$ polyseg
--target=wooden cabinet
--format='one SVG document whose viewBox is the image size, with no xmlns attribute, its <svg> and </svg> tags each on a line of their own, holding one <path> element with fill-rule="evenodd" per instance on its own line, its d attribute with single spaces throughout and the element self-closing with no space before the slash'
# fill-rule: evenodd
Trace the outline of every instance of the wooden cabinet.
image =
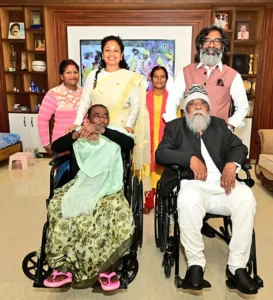
<svg viewBox="0 0 273 300">
<path fill-rule="evenodd" d="M 47 71 L 39 72 L 33 71 L 32 66 L 33 61 L 39 61 L 46 62 L 45 37 L 45 29 L 43 25 L 44 12 L 43 7 L 39 6 L 35 7 L 14 7 L 4 7 L 0 8 L 1 41 L 3 57 L 5 80 L 5 90 L 8 112 L 15 112 L 14 108 L 15 104 L 19 104 L 20 106 L 24 106 L 27 111 L 33 113 L 37 112 L 37 106 L 41 103 L 44 96 L 48 89 L 47 78 Z M 15 23 L 19 23 L 20 27 L 20 34 L 19 38 L 13 38 L 10 33 L 10 26 Z M 36 13 L 41 17 L 42 28 L 33 28 L 33 17 Z M 35 84 L 36 88 L 31 90 L 31 83 Z"/>
<path fill-rule="evenodd" d="M 13 113 L 9 113 L 9 117 L 10 131 L 13 132 L 17 133 L 21 136 L 21 140 L 23 144 L 23 150 L 26 151 L 30 151 L 36 148 L 38 148 L 40 153 L 41 152 L 45 152 L 41 144 L 37 125 L 37 119 L 38 115 L 36 114 Z"/>
</svg>

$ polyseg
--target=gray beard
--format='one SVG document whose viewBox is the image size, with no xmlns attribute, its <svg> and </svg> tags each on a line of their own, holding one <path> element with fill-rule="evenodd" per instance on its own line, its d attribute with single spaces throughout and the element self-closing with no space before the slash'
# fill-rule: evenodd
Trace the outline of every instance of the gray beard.
<svg viewBox="0 0 273 300">
<path fill-rule="evenodd" d="M 201 49 L 200 54 L 200 62 L 205 65 L 213 66 L 218 64 L 222 59 L 223 54 L 221 52 L 218 54 L 213 55 L 201 52 L 203 51 Z"/>
<path fill-rule="evenodd" d="M 192 116 L 191 118 L 187 112 L 185 113 L 187 126 L 191 132 L 192 131 L 194 133 L 198 133 L 199 131 L 204 132 L 207 128 L 209 126 L 210 122 L 211 119 L 209 114 L 203 114 L 203 116 L 200 116 L 194 115 L 194 111 Z"/>
</svg>

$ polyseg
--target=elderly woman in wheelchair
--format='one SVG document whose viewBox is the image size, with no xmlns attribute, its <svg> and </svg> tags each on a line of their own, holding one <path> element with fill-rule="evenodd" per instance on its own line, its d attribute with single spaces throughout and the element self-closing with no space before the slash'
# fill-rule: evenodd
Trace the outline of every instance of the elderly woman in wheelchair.
<svg viewBox="0 0 273 300">
<path fill-rule="evenodd" d="M 125 129 L 109 126 L 109 113 L 106 107 L 102 105 L 94 105 L 89 110 L 88 115 L 89 121 L 93 126 L 93 133 L 91 139 L 81 138 L 77 129 L 53 142 L 51 147 L 54 152 L 59 153 L 70 150 L 72 154 L 71 171 L 76 177 L 60 188 L 55 190 L 53 198 L 49 201 L 48 212 L 49 225 L 47 235 L 45 250 L 47 264 L 54 270 L 52 274 L 44 280 L 44 287 L 59 287 L 69 284 L 76 288 L 91 286 L 98 280 L 103 290 L 111 290 L 119 288 L 120 283 L 116 273 L 111 268 L 125 252 L 129 250 L 132 243 L 135 226 L 132 213 L 123 192 L 123 165 L 121 151 L 130 152 L 134 145 L 134 139 L 132 134 L 128 133 Z"/>
<path fill-rule="evenodd" d="M 228 129 L 224 120 L 210 116 L 210 102 L 206 92 L 201 85 L 193 85 L 185 96 L 184 107 L 185 116 L 167 123 L 163 138 L 156 152 L 156 162 L 166 167 L 160 181 L 160 195 L 157 194 L 156 200 L 165 209 L 165 213 L 169 213 L 173 202 L 168 202 L 171 193 L 176 194 L 175 204 L 171 211 L 175 211 L 174 218 L 176 218 L 175 230 L 178 240 L 180 235 L 181 242 L 184 248 L 188 266 L 185 278 L 177 286 L 189 289 L 200 290 L 211 285 L 203 279 L 206 262 L 203 251 L 204 247 L 201 231 L 206 213 L 215 214 L 223 216 L 230 216 L 232 224 L 232 235 L 229 244 L 229 255 L 226 276 L 240 292 L 247 294 L 255 294 L 260 286 L 250 275 L 246 268 L 250 255 L 256 202 L 250 188 L 242 182 L 236 181 L 236 174 L 240 169 L 247 155 L 247 147 L 242 144 L 241 140 Z M 175 260 L 178 256 L 179 242 L 175 240 L 174 245 L 176 249 Z M 177 186 L 177 192 L 171 192 Z M 157 217 L 160 209 L 156 208 Z"/>
</svg>

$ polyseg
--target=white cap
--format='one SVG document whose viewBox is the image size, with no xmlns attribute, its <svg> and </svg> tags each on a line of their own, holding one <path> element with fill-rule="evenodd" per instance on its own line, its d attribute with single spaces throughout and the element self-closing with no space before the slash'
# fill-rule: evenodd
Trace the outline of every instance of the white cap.
<svg viewBox="0 0 273 300">
<path fill-rule="evenodd" d="M 189 88 L 189 89 L 185 95 L 184 98 L 184 111 L 186 111 L 186 108 L 188 104 L 191 100 L 201 99 L 207 102 L 210 109 L 210 102 L 206 91 L 202 85 L 194 84 Z"/>
</svg>

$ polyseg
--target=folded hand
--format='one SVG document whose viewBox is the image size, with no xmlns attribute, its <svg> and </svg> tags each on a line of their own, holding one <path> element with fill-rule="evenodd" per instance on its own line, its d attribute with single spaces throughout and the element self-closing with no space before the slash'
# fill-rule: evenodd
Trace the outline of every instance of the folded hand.
<svg viewBox="0 0 273 300">
<path fill-rule="evenodd" d="M 97 136 L 96 140 L 97 138 L 98 140 L 98 134 L 101 134 L 105 132 L 105 128 L 103 126 L 95 124 L 89 123 L 90 124 L 83 125 L 79 132 L 80 133 L 80 137 L 89 138 L 89 136 L 91 140 L 94 140 L 95 136 L 96 134 Z"/>
</svg>

